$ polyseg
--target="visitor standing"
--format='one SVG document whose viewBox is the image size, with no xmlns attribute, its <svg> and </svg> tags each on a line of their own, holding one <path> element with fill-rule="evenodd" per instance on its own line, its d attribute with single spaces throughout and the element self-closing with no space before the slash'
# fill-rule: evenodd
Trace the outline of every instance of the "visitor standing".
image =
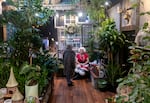
<svg viewBox="0 0 150 103">
<path fill-rule="evenodd" d="M 71 78 L 73 74 L 75 67 L 75 53 L 72 49 L 72 46 L 71 45 L 67 45 L 67 47 L 63 54 L 63 59 L 64 69 L 64 73 L 66 76 L 66 81 L 67 79 L 68 86 L 73 86 L 73 81 L 72 83 Z"/>
</svg>

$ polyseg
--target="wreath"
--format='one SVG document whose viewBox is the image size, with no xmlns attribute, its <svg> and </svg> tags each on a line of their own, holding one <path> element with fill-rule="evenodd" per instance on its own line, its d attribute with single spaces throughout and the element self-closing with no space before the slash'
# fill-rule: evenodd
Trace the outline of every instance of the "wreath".
<svg viewBox="0 0 150 103">
<path fill-rule="evenodd" d="M 69 34 L 73 34 L 77 32 L 77 26 L 75 25 L 69 25 L 68 27 L 67 25 L 66 32 Z"/>
</svg>

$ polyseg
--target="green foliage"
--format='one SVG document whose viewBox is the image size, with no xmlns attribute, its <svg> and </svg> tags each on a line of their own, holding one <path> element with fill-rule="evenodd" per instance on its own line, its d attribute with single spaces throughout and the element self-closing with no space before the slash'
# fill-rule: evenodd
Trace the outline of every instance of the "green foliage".
<svg viewBox="0 0 150 103">
<path fill-rule="evenodd" d="M 109 49 L 110 51 L 115 53 L 119 51 L 118 50 L 125 44 L 125 36 L 123 34 L 119 33 L 117 29 L 115 27 L 115 21 L 114 23 L 113 19 L 106 19 L 106 20 L 102 22 L 102 26 L 99 30 L 97 34 L 99 38 L 100 48 L 106 51 Z"/>
<path fill-rule="evenodd" d="M 140 13 L 141 16 L 146 14 L 149 15 L 150 15 L 150 11 L 146 12 L 144 12 Z"/>
<path fill-rule="evenodd" d="M 104 79 L 99 79 L 98 82 L 98 88 L 103 89 L 107 87 L 108 83 L 108 81 Z"/>
<path fill-rule="evenodd" d="M 48 80 L 49 82 L 56 71 L 57 73 L 58 67 L 58 60 L 50 55 L 48 51 L 44 51 L 43 53 L 39 53 L 36 58 L 33 59 L 33 64 L 36 65 L 36 64 L 40 66 L 41 67 L 41 71 L 40 71 L 41 73 L 39 81 L 38 79 L 39 86 L 39 90 L 40 94 L 41 94 L 43 90 L 46 86 L 48 84 Z"/>
<path fill-rule="evenodd" d="M 30 0 L 26 1 L 14 2 L 12 3 L 11 0 L 9 0 L 8 3 L 10 3 L 10 1 L 12 5 L 16 7 L 17 10 L 11 10 L 5 11 L 3 12 L 4 20 L 7 22 L 14 24 L 14 26 L 18 29 L 23 29 L 21 30 L 28 29 L 32 28 L 32 26 L 37 26 L 45 24 L 49 18 L 50 14 L 51 16 L 53 12 L 47 8 L 43 7 L 42 4 L 42 0 L 33 0 L 35 1 Z"/>
<path fill-rule="evenodd" d="M 107 78 L 106 79 L 109 85 L 116 88 L 118 84 L 117 81 L 117 79 L 121 78 L 125 72 L 126 71 L 121 68 L 121 66 L 120 68 L 118 64 L 113 64 L 111 63 L 107 65 L 106 68 L 106 74 Z"/>
<path fill-rule="evenodd" d="M 36 64 L 31 66 L 26 63 L 23 65 L 21 71 L 20 70 L 21 65 L 25 62 L 29 62 L 29 51 L 34 54 L 38 55 L 39 50 L 42 45 L 42 40 L 39 33 L 39 26 L 40 26 L 44 25 L 53 13 L 53 11 L 48 8 L 43 7 L 42 4 L 43 0 L 20 0 L 16 2 L 12 2 L 12 0 L 7 0 L 8 4 L 10 4 L 16 9 L 14 10 L 5 10 L 1 16 L 0 14 L 0 23 L 3 24 L 11 24 L 15 29 L 13 32 L 13 36 L 8 41 L 7 47 L 3 46 L 2 49 L 0 48 L 0 75 L 1 76 L 0 81 L 3 81 L 0 86 L 4 87 L 6 84 L 9 77 L 9 69 L 5 68 L 8 66 L 8 68 L 13 67 L 14 69 L 14 73 L 19 84 L 19 88 L 23 94 L 24 92 L 24 88 L 25 82 L 30 85 L 34 82 L 35 83 L 39 82 L 39 90 L 41 94 L 41 92 L 48 82 L 47 78 L 48 74 L 48 70 L 38 67 L 34 66 L 38 64 Z M 47 63 L 47 67 L 51 67 Z M 43 67 L 42 64 L 39 66 Z"/>
<path fill-rule="evenodd" d="M 5 87 L 8 80 L 10 71 L 9 66 L 10 68 L 10 64 L 7 60 L 8 56 L 7 50 L 8 52 L 8 44 L 6 43 L 0 43 L 0 79 L 1 83 L 0 84 L 0 88 L 4 88 Z"/>
<path fill-rule="evenodd" d="M 1 21 L 7 24 L 9 23 L 10 24 L 15 28 L 14 34 L 9 41 L 9 44 L 13 50 L 12 53 L 12 58 L 16 61 L 13 61 L 13 63 L 19 66 L 25 61 L 28 61 L 29 51 L 29 49 L 33 49 L 31 50 L 35 52 L 42 46 L 42 40 L 41 40 L 38 27 L 44 25 L 52 14 L 53 14 L 53 11 L 47 8 L 42 6 L 42 0 L 36 0 L 32 1 L 32 0 L 25 1 L 21 0 L 17 2 L 12 2 L 11 0 L 7 1 L 7 2 L 16 8 L 15 10 L 7 10 L 3 11 L 2 19 L 0 19 Z"/>
<path fill-rule="evenodd" d="M 21 93 L 24 94 L 25 88 L 25 84 L 26 78 L 18 73 L 20 73 L 20 68 L 17 67 L 12 65 L 10 68 L 13 67 L 14 74 L 16 79 L 19 84 L 18 86 Z"/>
<path fill-rule="evenodd" d="M 39 94 L 42 94 L 43 91 L 46 87 L 49 82 L 48 75 L 48 71 L 44 69 L 41 69 L 41 73 L 40 78 L 38 81 L 39 85 Z"/>
<path fill-rule="evenodd" d="M 10 71 L 9 64 L 6 62 L 1 62 L 0 65 L 0 79 L 1 83 L 0 84 L 0 88 L 2 88 L 6 87 L 7 82 L 9 77 Z"/>
<path fill-rule="evenodd" d="M 24 63 L 21 69 L 20 74 L 24 76 L 26 80 L 26 85 L 31 86 L 37 84 L 37 83 L 40 78 L 41 72 L 40 73 L 41 69 L 40 67 L 36 65 L 37 66 L 31 65 L 27 64 L 29 63 Z"/>
<path fill-rule="evenodd" d="M 126 37 L 116 29 L 116 26 L 114 20 L 110 18 L 109 18 L 107 19 L 101 23 L 101 27 L 98 29 L 96 33 L 97 33 L 98 41 L 100 50 L 104 52 L 105 54 L 106 52 L 107 58 L 107 63 L 104 65 L 106 65 L 105 70 L 106 68 L 106 76 L 107 74 L 106 82 L 107 80 L 109 87 L 110 85 L 112 89 L 115 89 L 116 88 L 118 83 L 115 81 L 124 75 L 125 71 L 124 69 L 123 71 L 119 64 L 116 60 L 117 53 L 119 53 L 120 49 L 124 46 L 126 42 L 125 41 Z"/>
<path fill-rule="evenodd" d="M 105 9 L 104 4 L 106 0 L 90 0 L 90 3 L 87 3 L 87 0 L 83 0 L 81 1 L 84 6 L 86 9 L 91 19 L 95 21 L 96 23 L 100 24 L 106 17 L 105 13 Z"/>
<path fill-rule="evenodd" d="M 34 58 L 33 63 L 34 64 L 38 64 L 42 69 L 46 69 L 48 72 L 48 74 L 52 74 L 58 70 L 58 62 L 57 58 L 52 57 L 49 53 L 48 51 L 44 51 L 44 53 L 39 53 L 37 57 L 38 58 Z"/>
<path fill-rule="evenodd" d="M 100 54 L 98 48 L 96 46 L 95 37 L 90 37 L 92 38 L 89 38 L 87 43 L 88 47 L 87 46 L 87 51 L 89 55 L 89 59 L 91 62 L 95 60 L 100 59 Z"/>
<path fill-rule="evenodd" d="M 149 103 L 150 101 L 149 99 L 150 95 L 150 68 L 149 70 L 150 66 L 150 58 L 149 60 L 150 55 L 149 51 L 150 49 L 148 48 L 147 48 L 136 47 L 131 50 L 132 55 L 129 59 L 129 60 L 133 65 L 133 66 L 130 70 L 130 71 L 127 76 L 127 77 L 119 79 L 118 81 L 122 82 L 119 84 L 119 88 L 123 87 L 124 85 L 132 87 L 132 90 L 130 94 L 128 95 L 129 97 L 128 103 Z M 123 101 L 122 98 L 123 97 L 119 95 L 119 96 L 118 100 Z"/>
<path fill-rule="evenodd" d="M 23 94 L 24 92 L 24 90 L 25 78 L 20 75 L 19 74 L 20 70 L 16 65 L 15 67 L 12 63 L 13 59 L 9 57 L 11 56 L 10 49 L 8 43 L 4 42 L 6 43 L 1 43 L 0 48 L 0 79 L 1 83 L 0 84 L 0 88 L 2 88 L 6 87 L 6 84 L 9 78 L 10 72 L 10 68 L 13 67 L 13 69 L 15 77 L 19 84 L 19 89 Z"/>
<path fill-rule="evenodd" d="M 131 87 L 131 93 L 128 94 L 129 99 L 125 102 L 124 101 L 124 97 L 119 94 L 116 100 L 117 103 L 149 103 L 150 101 L 149 99 L 150 95 L 150 55 L 149 50 L 150 52 L 150 48 L 149 46 L 141 47 L 135 46 L 130 47 L 131 50 L 130 51 L 131 55 L 129 59 L 129 62 L 133 64 L 133 66 L 130 70 L 130 71 L 127 76 L 118 80 L 120 83 L 118 88 L 121 88 L 125 86 Z M 147 31 L 148 25 L 149 27 L 148 22 L 145 22 L 142 28 L 145 32 L 149 33 L 149 31 Z M 150 12 L 148 11 L 140 13 L 141 16 L 146 15 L 150 15 Z M 140 1 L 140 3 L 143 7 L 144 5 L 144 3 Z M 144 39 L 146 39 L 150 40 L 149 37 L 145 37 Z M 135 4 L 135 7 L 139 6 L 138 5 Z"/>
<path fill-rule="evenodd" d="M 113 62 L 113 58 L 115 58 L 115 56 L 123 46 L 125 43 L 125 39 L 126 37 L 115 28 L 115 23 L 113 19 L 109 18 L 110 19 L 105 19 L 107 20 L 103 21 L 101 25 L 102 25 L 97 32 L 97 34 L 99 41 L 99 45 L 100 49 L 105 51 L 108 55 L 108 62 Z"/>
</svg>

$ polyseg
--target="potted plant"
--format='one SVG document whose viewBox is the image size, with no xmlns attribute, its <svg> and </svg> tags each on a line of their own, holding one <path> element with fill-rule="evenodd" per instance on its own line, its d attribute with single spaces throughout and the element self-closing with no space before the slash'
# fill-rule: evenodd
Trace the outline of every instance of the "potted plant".
<svg viewBox="0 0 150 103">
<path fill-rule="evenodd" d="M 21 65 L 25 62 L 29 62 L 29 52 L 35 53 L 39 52 L 39 50 L 42 45 L 42 40 L 39 33 L 39 27 L 47 23 L 48 20 L 53 13 L 53 11 L 48 8 L 44 7 L 43 8 L 42 2 L 44 1 L 40 0 L 36 0 L 20 1 L 15 2 L 14 0 L 7 0 L 8 3 L 4 2 L 2 3 L 5 4 L 3 7 L 6 8 L 10 6 L 14 6 L 12 7 L 16 9 L 4 9 L 2 15 L 0 15 L 0 22 L 1 24 L 9 26 L 7 33 L 11 35 L 8 36 L 9 39 L 7 41 L 9 45 L 9 47 L 8 47 L 11 52 L 7 52 L 9 55 L 7 59 L 8 64 L 14 67 L 14 73 L 15 73 L 17 77 L 15 78 L 18 80 L 20 88 L 22 89 L 21 92 L 24 93 L 24 84 L 25 79 L 24 76 L 20 76 L 19 73 Z M 44 82 L 45 82 L 45 79 L 42 79 L 48 76 L 45 70 L 42 71 L 42 73 L 41 71 L 37 73 L 38 72 L 33 72 L 33 75 L 40 74 L 40 72 L 42 75 L 39 81 Z M 36 71 L 38 69 L 34 66 L 32 64 L 31 68 L 29 66 L 27 67 L 31 69 Z M 3 75 L 0 76 L 8 76 L 3 74 Z M 4 70 L 5 69 L 1 70 L 4 71 Z M 33 67 L 35 68 L 34 70 Z"/>
<path fill-rule="evenodd" d="M 120 33 L 115 27 L 115 23 L 113 19 L 110 18 L 106 19 L 106 20 L 102 22 L 101 26 L 97 32 L 97 34 L 99 42 L 99 46 L 100 50 L 104 51 L 105 52 L 107 56 L 106 56 L 107 58 L 107 62 L 105 62 L 105 67 L 106 71 L 107 79 L 106 79 L 109 85 L 113 87 L 111 88 L 116 88 L 117 84 L 116 80 L 120 78 L 120 76 L 124 73 L 121 73 L 125 70 L 123 70 L 118 66 L 120 66 L 119 62 L 117 62 L 119 50 L 124 46 L 126 42 L 124 41 L 126 40 L 124 34 Z"/>
<path fill-rule="evenodd" d="M 41 68 L 40 73 L 41 71 L 41 75 L 39 81 L 38 79 L 39 87 L 39 93 L 43 95 L 39 95 L 41 96 L 45 95 L 46 92 L 45 91 L 52 91 L 53 87 L 53 83 L 54 85 L 53 81 L 54 73 L 57 72 L 58 68 L 58 59 L 52 56 L 49 52 L 50 51 L 44 50 L 46 51 L 41 52 L 43 53 L 39 52 L 36 58 L 33 58 L 33 65 L 34 65 L 38 64 Z M 46 89 L 49 88 L 49 90 Z M 50 93 L 52 92 L 48 92 Z M 47 94 L 49 95 L 51 94 Z"/>
<path fill-rule="evenodd" d="M 30 64 L 24 63 L 21 69 L 20 74 L 24 76 L 26 80 L 25 85 L 25 94 L 27 98 L 29 96 L 38 97 L 38 81 L 40 77 L 41 73 L 40 70 L 41 72 L 41 68 L 38 66 L 28 65 Z"/>
</svg>

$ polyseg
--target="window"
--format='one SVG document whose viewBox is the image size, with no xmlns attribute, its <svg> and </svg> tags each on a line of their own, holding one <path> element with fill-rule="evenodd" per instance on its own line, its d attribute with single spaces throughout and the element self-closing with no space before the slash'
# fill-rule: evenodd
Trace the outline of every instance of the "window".
<svg viewBox="0 0 150 103">
<path fill-rule="evenodd" d="M 65 25 L 71 24 L 75 24 L 76 22 L 76 16 L 74 15 L 66 15 L 65 18 Z"/>
<path fill-rule="evenodd" d="M 57 28 L 64 27 L 64 15 L 63 14 L 59 14 L 58 18 L 56 15 L 55 18 L 55 27 Z"/>
</svg>

